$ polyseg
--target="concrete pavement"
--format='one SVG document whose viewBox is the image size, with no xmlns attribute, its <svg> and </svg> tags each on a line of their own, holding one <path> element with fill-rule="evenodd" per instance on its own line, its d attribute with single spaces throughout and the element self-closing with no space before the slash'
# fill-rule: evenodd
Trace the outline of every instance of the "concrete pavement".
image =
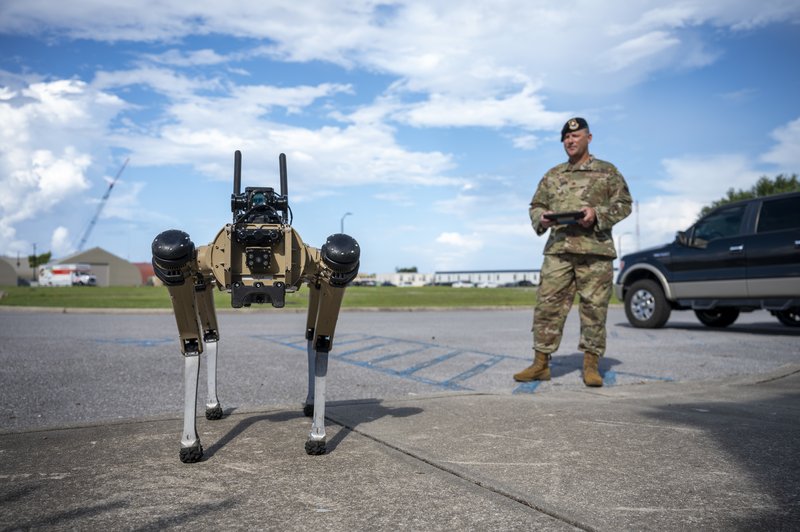
<svg viewBox="0 0 800 532">
<path fill-rule="evenodd" d="M 757 530 L 800 530 L 800 365 L 793 364 L 770 374 L 706 382 L 667 382 L 594 389 L 553 391 L 534 395 L 447 393 L 387 401 L 366 400 L 328 404 L 328 455 L 313 457 L 303 451 L 310 422 L 296 405 L 230 412 L 220 421 L 197 420 L 205 453 L 203 462 L 187 465 L 178 460 L 181 419 L 157 418 L 0 434 L 0 529 L 93 530 L 217 529 L 232 530 Z"/>
</svg>

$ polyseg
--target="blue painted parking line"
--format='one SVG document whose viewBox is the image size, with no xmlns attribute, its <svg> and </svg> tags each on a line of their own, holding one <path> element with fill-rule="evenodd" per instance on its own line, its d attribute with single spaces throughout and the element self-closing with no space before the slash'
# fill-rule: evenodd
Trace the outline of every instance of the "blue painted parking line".
<svg viewBox="0 0 800 532">
<path fill-rule="evenodd" d="M 339 348 L 331 351 L 330 355 L 332 359 L 394 377 L 406 379 L 450 390 L 475 391 L 466 383 L 500 363 L 506 361 L 519 361 L 520 357 L 478 351 L 458 349 L 430 342 L 400 339 L 382 336 L 351 334 L 337 337 L 335 344 Z M 647 380 L 672 381 L 672 378 L 638 374 L 623 371 L 609 370 L 603 373 L 604 386 L 610 387 L 616 385 L 619 377 L 631 377 Z M 298 341 L 296 335 L 257 335 L 253 337 L 306 352 L 308 343 L 304 340 Z M 453 374 L 437 380 L 423 376 L 424 370 L 448 361 L 455 361 L 444 368 L 454 367 Z M 534 394 L 542 381 L 517 384 L 512 394 Z M 574 367 L 552 362 L 552 367 L 561 369 L 563 373 L 581 372 L 579 365 Z M 447 369 L 440 369 L 439 373 L 446 373 Z"/>
<path fill-rule="evenodd" d="M 481 363 L 443 382 L 450 383 L 456 383 L 465 381 L 479 374 L 484 372 L 493 366 L 507 358 L 503 356 L 495 356 L 495 357 L 486 362 Z"/>
<path fill-rule="evenodd" d="M 330 354 L 331 358 L 349 364 L 379 372 L 391 376 L 410 380 L 450 390 L 473 390 L 464 383 L 470 379 L 481 374 L 503 360 L 515 358 L 489 353 L 453 349 L 444 354 L 434 354 L 448 347 L 428 342 L 369 335 L 349 335 L 345 341 L 337 337 L 336 346 L 340 348 L 344 345 L 350 345 L 351 349 L 341 350 L 332 350 Z M 489 360 L 471 366 L 466 369 L 459 368 L 458 373 L 441 380 L 436 380 L 419 375 L 422 371 L 450 360 L 457 360 L 461 357 L 473 357 L 477 355 L 485 356 Z M 306 351 L 306 344 L 287 340 L 287 335 L 256 335 L 255 338 L 277 343 L 298 350 Z M 386 363 L 391 361 L 402 366 L 403 357 L 409 357 L 406 367 L 386 367 Z M 374 356 L 361 360 L 352 356 L 358 354 L 362 355 L 374 352 Z M 398 352 L 386 352 L 388 347 L 408 347 Z M 420 360 L 425 354 L 430 351 L 430 358 Z"/>
<path fill-rule="evenodd" d="M 522 383 L 515 388 L 512 392 L 512 394 L 533 394 L 536 390 L 542 381 L 532 381 L 530 382 Z"/>
<path fill-rule="evenodd" d="M 421 370 L 435 365 L 450 359 L 462 353 L 462 352 L 457 350 L 414 365 L 402 371 L 398 371 L 398 375 L 404 376 L 408 376 Z"/>
<path fill-rule="evenodd" d="M 428 347 L 419 347 L 411 349 L 398 353 L 390 354 L 382 356 L 375 358 L 370 361 L 370 365 L 375 365 L 401 357 L 419 353 L 429 349 Z"/>
<path fill-rule="evenodd" d="M 442 381 L 438 381 L 420 376 L 413 373 L 407 373 L 406 370 L 396 370 L 391 368 L 376 366 L 368 362 L 364 362 L 344 359 L 341 360 L 344 362 L 353 365 L 374 370 L 389 376 L 401 378 L 429 385 L 443 388 L 448 390 L 469 391 L 472 389 L 454 382 Z"/>
<path fill-rule="evenodd" d="M 387 346 L 392 344 L 392 342 L 385 342 L 383 343 L 371 344 L 357 349 L 353 349 L 346 351 L 339 352 L 337 353 L 339 357 L 346 357 L 355 354 L 369 351 L 375 349 Z M 340 347 L 341 347 L 341 344 L 336 344 Z M 355 341 L 350 343 L 356 343 Z"/>
</svg>

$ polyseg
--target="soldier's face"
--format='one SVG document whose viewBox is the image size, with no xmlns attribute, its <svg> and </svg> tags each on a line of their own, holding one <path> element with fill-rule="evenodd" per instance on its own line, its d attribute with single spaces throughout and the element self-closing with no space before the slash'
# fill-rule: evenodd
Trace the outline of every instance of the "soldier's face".
<svg viewBox="0 0 800 532">
<path fill-rule="evenodd" d="M 564 138 L 563 145 L 566 153 L 571 160 L 579 160 L 588 154 L 588 147 L 592 137 L 591 133 L 586 129 L 567 133 Z"/>
</svg>

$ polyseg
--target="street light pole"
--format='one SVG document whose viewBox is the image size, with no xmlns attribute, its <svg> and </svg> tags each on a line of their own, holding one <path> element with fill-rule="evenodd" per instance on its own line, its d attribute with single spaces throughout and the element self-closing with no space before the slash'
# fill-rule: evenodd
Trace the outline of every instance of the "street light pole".
<svg viewBox="0 0 800 532">
<path fill-rule="evenodd" d="M 340 224 L 340 233 L 344 234 L 344 219 L 348 216 L 353 214 L 351 212 L 347 212 L 342 216 Z"/>
<path fill-rule="evenodd" d="M 627 235 L 631 235 L 631 233 L 629 232 L 625 232 L 618 236 L 618 257 L 621 258 L 622 256 L 622 242 L 623 238 Z"/>
</svg>

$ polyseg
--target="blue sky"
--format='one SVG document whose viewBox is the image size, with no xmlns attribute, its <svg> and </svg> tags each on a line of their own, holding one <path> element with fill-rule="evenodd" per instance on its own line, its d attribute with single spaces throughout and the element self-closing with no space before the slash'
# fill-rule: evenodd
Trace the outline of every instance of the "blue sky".
<svg viewBox="0 0 800 532">
<path fill-rule="evenodd" d="M 186 230 L 198 246 L 209 243 L 229 220 L 234 150 L 243 151 L 243 186 L 278 186 L 278 155 L 287 154 L 290 198 L 295 227 L 307 244 L 319 246 L 343 225 L 362 245 L 362 272 L 385 273 L 413 265 L 421 270 L 540 268 L 545 238 L 533 234 L 526 208 L 542 174 L 565 158 L 558 136 L 563 122 L 575 115 L 588 119 L 594 136 L 590 152 L 620 168 L 638 205 L 638 210 L 614 229 L 622 253 L 663 243 L 693 222 L 702 206 L 725 195 L 729 187 L 748 188 L 762 175 L 800 173 L 800 3 L 793 1 L 561 1 L 449 2 L 441 1 L 257 2 L 235 1 L 194 5 L 185 2 L 6 0 L 0 6 L 0 254 L 12 257 L 50 250 L 58 258 L 75 251 L 113 175 L 129 160 L 84 248 L 99 246 L 130 261 L 149 261 L 153 236 L 171 227 Z"/>
</svg>

